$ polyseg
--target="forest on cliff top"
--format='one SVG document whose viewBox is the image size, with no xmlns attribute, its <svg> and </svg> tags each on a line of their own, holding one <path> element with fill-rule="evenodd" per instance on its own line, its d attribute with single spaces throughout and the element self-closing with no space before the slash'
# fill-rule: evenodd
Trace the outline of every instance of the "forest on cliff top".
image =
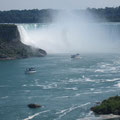
<svg viewBox="0 0 120 120">
<path fill-rule="evenodd" d="M 0 23 L 35 23 L 52 22 L 53 20 L 53 16 L 59 12 L 61 10 L 45 9 L 40 10 L 36 9 L 31 9 L 33 10 L 16 10 L 4 11 L 0 11 Z M 85 10 L 80 10 L 82 9 L 77 10 L 73 10 L 79 15 L 81 13 L 83 13 L 87 15 L 88 12 L 93 14 L 95 17 L 100 18 L 99 21 L 100 22 L 102 22 L 106 20 L 109 22 L 120 22 L 120 7 L 112 8 L 114 7 L 107 7 L 105 8 L 97 8 L 99 9 L 93 8 L 88 8 Z"/>
</svg>

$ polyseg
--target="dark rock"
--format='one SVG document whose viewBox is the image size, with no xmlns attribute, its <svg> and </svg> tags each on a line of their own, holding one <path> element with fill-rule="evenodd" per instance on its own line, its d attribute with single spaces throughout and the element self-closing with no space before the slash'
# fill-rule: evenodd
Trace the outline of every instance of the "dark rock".
<svg viewBox="0 0 120 120">
<path fill-rule="evenodd" d="M 28 104 L 28 107 L 31 108 L 36 108 L 43 107 L 41 105 L 37 104 Z"/>
<path fill-rule="evenodd" d="M 17 26 L 13 24 L 0 24 L 0 59 L 18 59 L 22 58 L 35 57 L 41 57 L 46 55 L 47 54 L 44 50 L 35 48 L 31 48 L 30 46 L 24 44 L 19 40 L 21 39 L 20 36 Z"/>
<path fill-rule="evenodd" d="M 99 105 L 102 103 L 98 101 L 97 102 L 96 100 L 96 104 Z"/>
</svg>

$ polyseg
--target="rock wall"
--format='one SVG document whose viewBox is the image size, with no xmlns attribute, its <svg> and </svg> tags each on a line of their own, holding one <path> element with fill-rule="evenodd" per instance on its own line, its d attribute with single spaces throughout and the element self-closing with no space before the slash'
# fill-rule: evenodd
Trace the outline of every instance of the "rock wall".
<svg viewBox="0 0 120 120">
<path fill-rule="evenodd" d="M 43 49 L 31 48 L 31 47 L 24 44 L 20 41 L 20 36 L 17 26 L 13 24 L 0 24 L 0 59 L 18 59 L 22 58 L 35 57 L 41 57 L 46 55 L 47 54 L 46 51 L 42 50 Z"/>
</svg>

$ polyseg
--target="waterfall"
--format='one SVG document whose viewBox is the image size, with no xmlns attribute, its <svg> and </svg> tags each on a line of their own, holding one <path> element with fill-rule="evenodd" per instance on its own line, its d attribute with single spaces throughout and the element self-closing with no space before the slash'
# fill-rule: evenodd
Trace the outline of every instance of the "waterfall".
<svg viewBox="0 0 120 120">
<path fill-rule="evenodd" d="M 119 50 L 119 45 L 120 41 L 119 38 L 120 28 L 120 24 L 110 23 L 88 23 L 84 22 L 80 23 L 78 21 L 74 21 L 70 22 L 64 21 L 64 23 L 62 22 L 63 23 L 58 22 L 50 24 L 22 24 L 18 25 L 19 33 L 20 31 L 21 40 L 23 43 L 28 45 L 46 50 L 49 53 L 66 53 L 85 52 L 118 52 Z"/>
<path fill-rule="evenodd" d="M 30 39 L 26 31 L 22 25 L 18 25 L 18 29 L 20 34 L 22 44 L 23 43 L 29 45 Z"/>
</svg>

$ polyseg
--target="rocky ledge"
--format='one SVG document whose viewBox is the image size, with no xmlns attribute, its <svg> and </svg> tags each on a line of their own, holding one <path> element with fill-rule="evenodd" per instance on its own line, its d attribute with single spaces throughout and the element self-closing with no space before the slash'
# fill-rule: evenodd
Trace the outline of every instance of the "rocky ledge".
<svg viewBox="0 0 120 120">
<path fill-rule="evenodd" d="M 33 104 L 28 104 L 28 107 L 31 108 L 36 108 L 43 107 L 41 105 L 32 103 Z"/>
<path fill-rule="evenodd" d="M 22 58 L 35 57 L 41 57 L 46 55 L 47 54 L 46 51 L 42 50 L 43 49 L 32 48 L 29 46 L 22 43 L 20 39 L 20 36 L 17 26 L 13 24 L 0 24 L 0 60 L 11 59 L 18 59 Z"/>
<path fill-rule="evenodd" d="M 91 109 L 95 114 L 102 115 L 111 114 L 116 115 L 120 115 L 120 96 L 113 96 L 115 97 L 111 97 L 106 100 L 102 101 L 100 105 L 97 105 L 91 108 Z"/>
</svg>

